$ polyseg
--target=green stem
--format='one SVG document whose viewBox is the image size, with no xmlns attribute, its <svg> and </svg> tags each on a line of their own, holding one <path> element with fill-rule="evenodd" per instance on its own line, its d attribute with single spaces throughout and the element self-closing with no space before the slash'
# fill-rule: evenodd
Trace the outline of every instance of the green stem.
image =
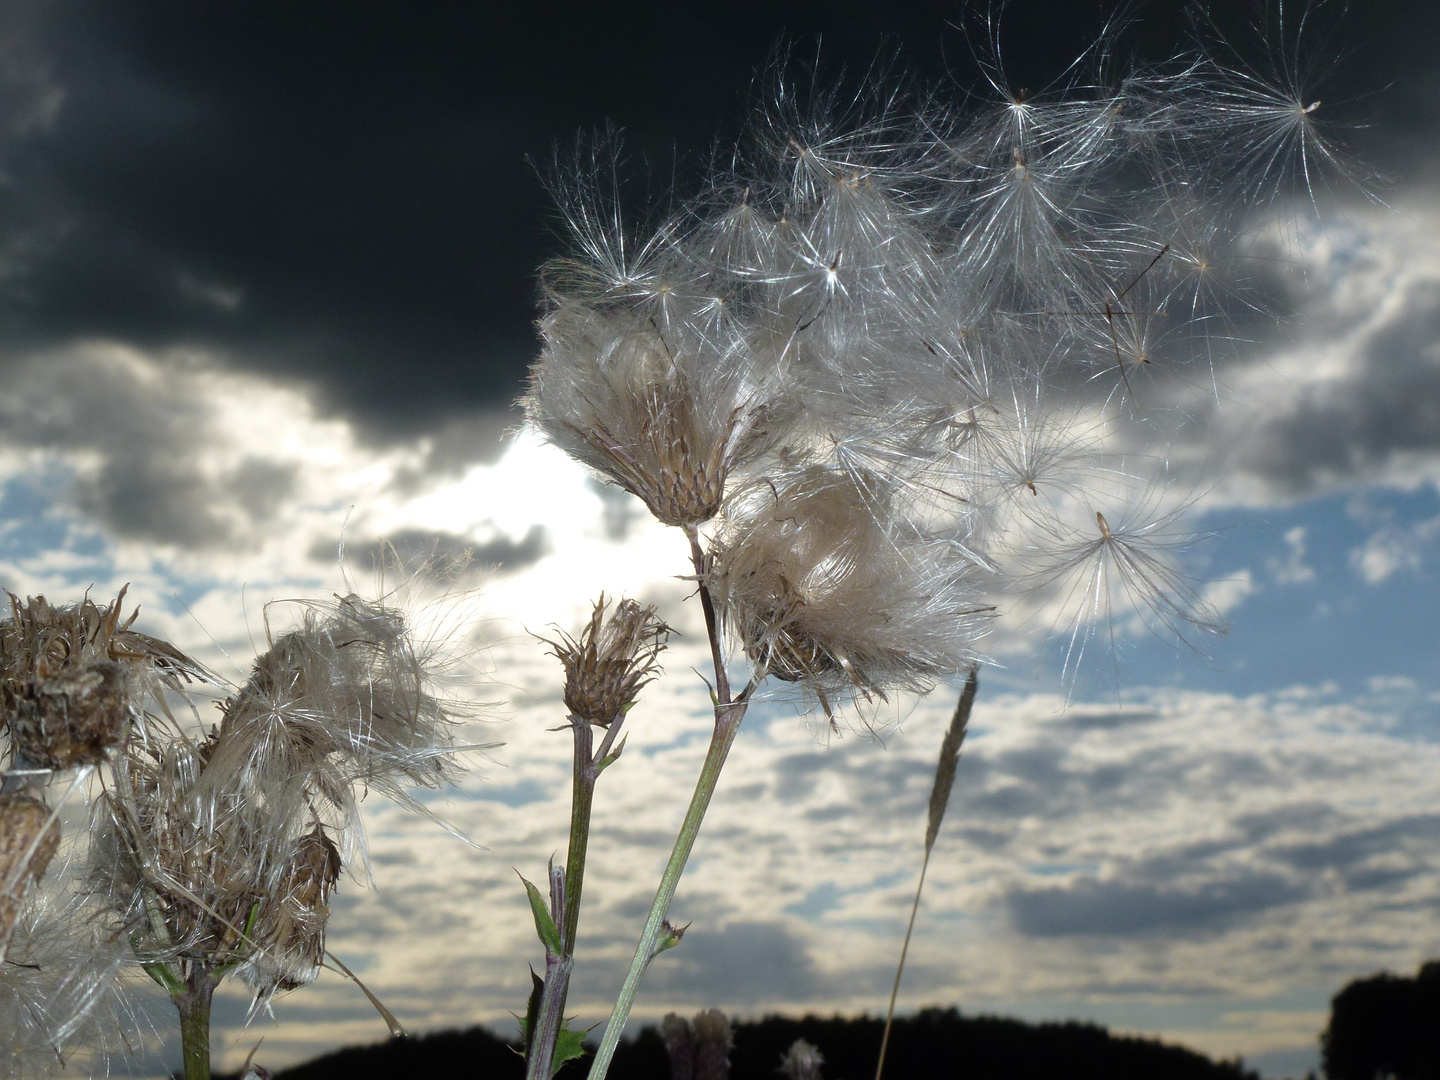
<svg viewBox="0 0 1440 1080">
<path fill-rule="evenodd" d="M 644 930 L 588 1076 L 590 1080 L 603 1080 L 622 1034 L 646 968 L 654 956 L 676 887 L 687 862 L 722 769 L 740 726 L 746 707 L 744 702 L 718 706 L 714 733 L 697 785 L 647 918 Z"/>
<path fill-rule="evenodd" d="M 881 1080 L 889 1040 L 891 1032 L 898 991 L 915 922 L 932 847 L 927 845 L 925 852 L 919 879 L 893 985 L 876 1069 L 875 1080 Z"/>
<path fill-rule="evenodd" d="M 747 708 L 749 687 L 736 702 L 731 697 L 715 608 L 705 580 L 707 563 L 694 526 L 687 531 L 715 672 L 715 728 L 697 784 L 652 905 L 630 967 L 588 1075 L 588 1080 L 604 1080 L 647 968 L 657 951 L 673 896 L 690 855 L 718 780 Z"/>
<path fill-rule="evenodd" d="M 184 1080 L 211 1080 L 210 1056 L 210 1025 L 212 998 L 218 982 L 208 967 L 194 965 L 185 983 L 185 990 L 172 996 L 180 1017 Z"/>
<path fill-rule="evenodd" d="M 562 956 L 573 956 L 578 930 L 578 922 L 595 786 L 598 774 L 592 755 L 593 735 L 590 723 L 578 717 L 571 717 L 574 739 L 571 825 L 565 872 L 566 889 L 564 923 L 562 930 Z"/>
</svg>

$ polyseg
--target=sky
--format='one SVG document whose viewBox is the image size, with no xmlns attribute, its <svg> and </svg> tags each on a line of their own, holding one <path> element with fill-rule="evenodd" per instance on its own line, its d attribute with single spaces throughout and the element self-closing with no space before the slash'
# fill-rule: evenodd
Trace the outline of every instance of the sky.
<svg viewBox="0 0 1440 1080">
<path fill-rule="evenodd" d="M 654 4 L 541 6 L 492 19 L 478 6 L 10 1 L 0 15 L 0 586 L 61 601 L 128 588 L 145 631 L 170 638 L 239 682 L 274 601 L 364 588 L 382 540 L 406 555 L 471 551 L 479 567 L 436 628 L 456 646 L 455 694 L 485 702 L 476 741 L 502 741 L 459 788 L 429 805 L 487 849 L 478 852 L 392 806 L 367 802 L 374 884 L 347 878 L 336 899 L 330 945 L 413 1030 L 486 1022 L 507 1033 L 540 957 L 514 868 L 534 879 L 565 842 L 569 755 L 558 665 L 529 634 L 577 627 L 600 590 L 654 601 L 681 634 L 631 720 L 627 757 L 601 781 L 572 1008 L 587 1025 L 605 1017 L 709 737 L 702 624 L 686 583 L 684 540 L 533 436 L 511 406 L 535 355 L 536 266 L 565 248 L 541 176 L 555 148 L 608 123 L 623 129 L 633 164 L 657 193 L 692 182 L 745 119 L 758 73 L 779 45 L 856 72 L 888 56 L 923 80 L 975 85 L 964 9 L 951 5 L 790 4 L 777 12 Z M 1330 997 L 1349 979 L 1381 969 L 1409 973 L 1440 949 L 1440 170 L 1439 15 L 1431 4 L 1375 2 L 1348 13 L 1320 4 L 1301 43 L 1313 96 L 1334 112 L 1364 182 L 1327 190 L 1318 219 L 1274 231 L 1274 319 L 1183 404 L 1193 417 L 1171 464 L 1196 493 L 1190 522 L 1209 537 L 1186 556 L 1231 627 L 1201 655 L 1143 634 L 1121 634 L 1121 686 L 1061 686 L 1043 618 L 997 633 L 921 911 L 900 1001 L 1035 1018 L 1085 1018 L 1245 1060 L 1277 1078 L 1312 1068 Z M 826 735 L 777 694 L 749 715 L 673 910 L 693 929 L 647 978 L 637 1017 L 716 1006 L 738 1013 L 883 1010 L 920 860 L 931 772 L 954 693 L 942 686 L 882 740 Z M 261 1036 L 272 1068 L 341 1044 L 381 1039 L 385 1029 L 355 987 L 327 974 L 246 1027 L 244 994 L 226 990 L 217 1009 L 217 1054 L 234 1067 Z M 1008 77 L 1019 87 L 1047 85 L 1114 6 L 1013 1 L 999 24 Z M 1171 5 L 1150 4 L 1124 39 L 1137 58 L 1163 58 L 1185 41 Z M 1245 49 L 1257 8 L 1215 3 L 1215 28 Z"/>
</svg>

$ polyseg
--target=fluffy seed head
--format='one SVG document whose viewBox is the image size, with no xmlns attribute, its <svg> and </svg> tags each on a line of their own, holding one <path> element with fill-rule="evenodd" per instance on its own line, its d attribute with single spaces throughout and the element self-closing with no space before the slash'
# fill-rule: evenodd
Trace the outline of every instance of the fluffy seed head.
<svg viewBox="0 0 1440 1080">
<path fill-rule="evenodd" d="M 760 367 L 730 310 L 727 297 L 684 285 L 681 268 L 673 268 L 677 281 L 655 280 L 640 294 L 594 296 L 592 287 L 578 284 L 574 269 L 552 277 L 551 309 L 539 323 L 545 347 L 534 366 L 524 403 L 528 419 L 556 445 L 643 500 L 657 519 L 668 525 L 693 526 L 710 520 L 718 513 L 730 474 L 771 447 L 796 415 L 793 393 L 773 366 Z"/>
<path fill-rule="evenodd" d="M 589 622 L 577 638 L 562 633 L 558 640 L 548 641 L 566 673 L 564 702 L 575 717 L 605 728 L 633 706 L 641 690 L 660 672 L 659 655 L 664 649 L 671 629 L 657 617 L 654 607 L 627 598 L 619 601 L 607 619 L 608 600 L 602 595 L 595 603 Z"/>
<path fill-rule="evenodd" d="M 795 1041 L 782 1057 L 778 1070 L 786 1080 L 821 1080 L 822 1075 L 821 1070 L 825 1059 L 817 1047 L 802 1038 Z"/>
<path fill-rule="evenodd" d="M 884 700 L 889 689 L 926 689 L 932 679 L 957 672 L 972 663 L 986 610 L 973 600 L 974 567 L 949 543 L 931 539 L 874 512 L 884 483 L 854 484 L 851 478 L 812 466 L 783 481 L 757 484 L 736 498 L 716 539 L 708 581 L 729 627 L 759 670 L 813 689 L 828 712 L 831 694 L 852 692 Z"/>
</svg>

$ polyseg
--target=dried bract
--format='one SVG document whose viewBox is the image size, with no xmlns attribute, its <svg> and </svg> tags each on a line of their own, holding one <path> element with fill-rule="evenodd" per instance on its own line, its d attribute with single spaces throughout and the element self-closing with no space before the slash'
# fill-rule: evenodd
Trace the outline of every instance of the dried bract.
<svg viewBox="0 0 1440 1080">
<path fill-rule="evenodd" d="M 276 891 L 252 925 L 251 936 L 260 949 L 238 973 L 263 998 L 277 990 L 291 990 L 315 980 L 323 958 L 326 926 L 330 912 L 328 901 L 343 868 L 339 849 L 319 825 L 297 842 Z"/>
<path fill-rule="evenodd" d="M 671 629 L 657 617 L 655 607 L 622 598 L 607 619 L 608 600 L 602 595 L 595 603 L 589 623 L 577 638 L 562 633 L 557 640 L 546 639 L 566 672 L 564 700 L 572 715 L 592 724 L 607 728 L 633 706 L 641 690 L 660 673 L 659 657 L 666 645 Z"/>
</svg>

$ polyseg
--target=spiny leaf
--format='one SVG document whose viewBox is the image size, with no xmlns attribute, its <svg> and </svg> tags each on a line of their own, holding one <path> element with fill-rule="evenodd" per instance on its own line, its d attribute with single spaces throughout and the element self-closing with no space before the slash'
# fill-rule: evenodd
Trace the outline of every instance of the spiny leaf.
<svg viewBox="0 0 1440 1080">
<path fill-rule="evenodd" d="M 526 1016 L 520 1020 L 521 1040 L 524 1047 L 524 1056 L 528 1061 L 545 986 L 544 980 L 537 975 L 532 966 L 530 972 L 532 979 L 532 990 L 527 1002 Z"/>
<path fill-rule="evenodd" d="M 551 1077 L 555 1075 L 566 1062 L 582 1057 L 585 1052 L 583 1044 L 585 1033 L 570 1031 L 563 1022 L 562 1027 L 558 1033 L 552 1062 Z"/>
</svg>

